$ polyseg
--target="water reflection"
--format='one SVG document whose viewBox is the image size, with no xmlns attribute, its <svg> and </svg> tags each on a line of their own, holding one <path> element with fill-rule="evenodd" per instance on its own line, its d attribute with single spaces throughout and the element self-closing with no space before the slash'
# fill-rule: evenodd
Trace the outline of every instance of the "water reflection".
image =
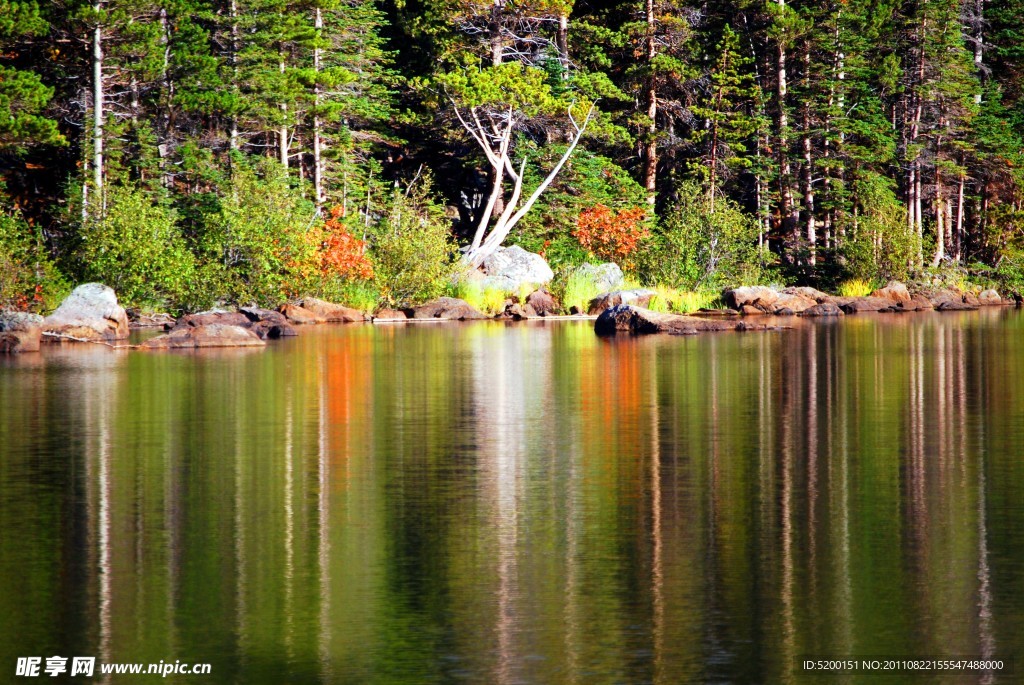
<svg viewBox="0 0 1024 685">
<path fill-rule="evenodd" d="M 1007 656 L 1020 650 L 1024 464 L 1024 318 L 1004 311 L 964 314 L 849 317 L 841 322 L 808 323 L 780 333 L 600 340 L 586 323 L 323 328 L 255 354 L 140 355 L 95 348 L 61 348 L 0 362 L 0 628 L 2 664 L 24 655 L 97 655 L 101 661 L 209 661 L 218 682 L 818 682 L 797 668 L 804 654 Z M 1010 682 L 991 673 L 978 682 Z"/>
</svg>

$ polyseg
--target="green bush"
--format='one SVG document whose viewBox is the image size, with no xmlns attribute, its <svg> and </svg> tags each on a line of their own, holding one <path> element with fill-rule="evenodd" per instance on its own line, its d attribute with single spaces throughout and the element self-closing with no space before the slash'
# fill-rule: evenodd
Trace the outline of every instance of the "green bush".
<svg viewBox="0 0 1024 685">
<path fill-rule="evenodd" d="M 266 306 L 274 306 L 289 298 L 310 292 L 310 279 L 314 278 L 319 246 L 315 239 L 316 216 L 314 206 L 294 188 L 279 166 L 271 161 L 259 161 L 254 168 L 239 163 L 226 186 L 220 189 L 218 203 L 211 204 L 200 218 L 199 249 L 206 264 L 202 288 L 206 295 L 240 304 L 256 303 Z"/>
<path fill-rule="evenodd" d="M 370 254 L 374 272 L 374 280 L 383 302 L 391 306 L 406 306 L 428 301 L 441 295 L 450 284 L 456 269 L 455 247 L 450 232 L 450 220 L 444 215 L 444 209 L 429 196 L 430 179 L 424 179 L 404 192 L 395 192 L 384 219 L 374 227 L 370 239 Z"/>
<path fill-rule="evenodd" d="M 77 252 L 82 279 L 101 282 L 113 288 L 123 304 L 161 308 L 189 302 L 195 283 L 195 260 L 177 229 L 175 212 L 165 205 L 155 202 L 149 194 L 133 186 L 111 185 L 106 190 L 106 209 L 102 218 L 87 220 L 80 229 L 81 244 Z"/>
<path fill-rule="evenodd" d="M 0 214 L 0 307 L 45 312 L 54 309 L 70 289 L 67 282 L 51 260 L 38 235 L 20 217 Z"/>
<path fill-rule="evenodd" d="M 769 254 L 758 247 L 758 227 L 755 219 L 727 200 L 718 200 L 712 213 L 708 196 L 696 183 L 687 182 L 679 190 L 680 201 L 660 223 L 653 235 L 649 248 L 637 255 L 639 270 L 647 284 L 659 284 L 682 290 L 715 290 L 725 286 L 759 283 L 766 279 Z"/>
</svg>

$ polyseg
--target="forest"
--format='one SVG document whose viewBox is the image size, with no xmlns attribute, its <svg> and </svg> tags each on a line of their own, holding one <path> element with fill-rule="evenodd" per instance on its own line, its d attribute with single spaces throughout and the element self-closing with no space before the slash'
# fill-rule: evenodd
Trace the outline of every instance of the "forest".
<svg viewBox="0 0 1024 685">
<path fill-rule="evenodd" d="M 47 311 L 76 283 L 96 280 L 112 286 L 127 305 L 180 312 L 228 304 L 274 304 L 308 294 L 366 309 L 420 302 L 460 288 L 459 272 L 477 266 L 499 246 L 515 244 L 546 257 L 556 274 L 555 288 L 571 288 L 573 269 L 586 262 L 616 261 L 634 283 L 713 298 L 722 287 L 758 283 L 801 284 L 832 290 L 898 279 L 920 284 L 1024 286 L 1024 4 L 1019 0 L 611 0 L 0 0 L 0 306 Z"/>
</svg>

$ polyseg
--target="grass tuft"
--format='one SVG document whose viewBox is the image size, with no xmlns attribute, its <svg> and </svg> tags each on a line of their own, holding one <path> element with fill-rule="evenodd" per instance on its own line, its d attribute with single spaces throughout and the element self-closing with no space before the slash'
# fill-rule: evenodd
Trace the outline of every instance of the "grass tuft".
<svg viewBox="0 0 1024 685">
<path fill-rule="evenodd" d="M 839 294 L 844 297 L 865 297 L 871 294 L 876 289 L 873 283 L 867 280 L 861 279 L 854 279 L 843 282 L 839 287 Z"/>
</svg>

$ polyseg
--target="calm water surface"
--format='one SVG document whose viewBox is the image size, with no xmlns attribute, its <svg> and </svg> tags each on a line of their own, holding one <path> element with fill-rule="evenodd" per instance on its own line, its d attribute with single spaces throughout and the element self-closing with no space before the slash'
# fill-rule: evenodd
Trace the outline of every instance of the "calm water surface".
<svg viewBox="0 0 1024 685">
<path fill-rule="evenodd" d="M 0 359 L 0 682 L 10 682 L 17 656 L 94 655 L 102 662 L 210 662 L 212 675 L 159 681 L 207 683 L 826 683 L 837 679 L 800 673 L 797 661 L 805 654 L 1024 657 L 1024 315 L 1003 309 L 967 314 L 859 315 L 773 333 L 598 339 L 590 322 L 322 327 L 264 349 L 192 353 L 125 353 L 98 347 L 47 348 L 42 354 Z M 1023 682 L 1024 658 L 1012 677 L 848 678 L 839 682 Z M 157 682 L 152 676 L 110 682 Z"/>
</svg>

